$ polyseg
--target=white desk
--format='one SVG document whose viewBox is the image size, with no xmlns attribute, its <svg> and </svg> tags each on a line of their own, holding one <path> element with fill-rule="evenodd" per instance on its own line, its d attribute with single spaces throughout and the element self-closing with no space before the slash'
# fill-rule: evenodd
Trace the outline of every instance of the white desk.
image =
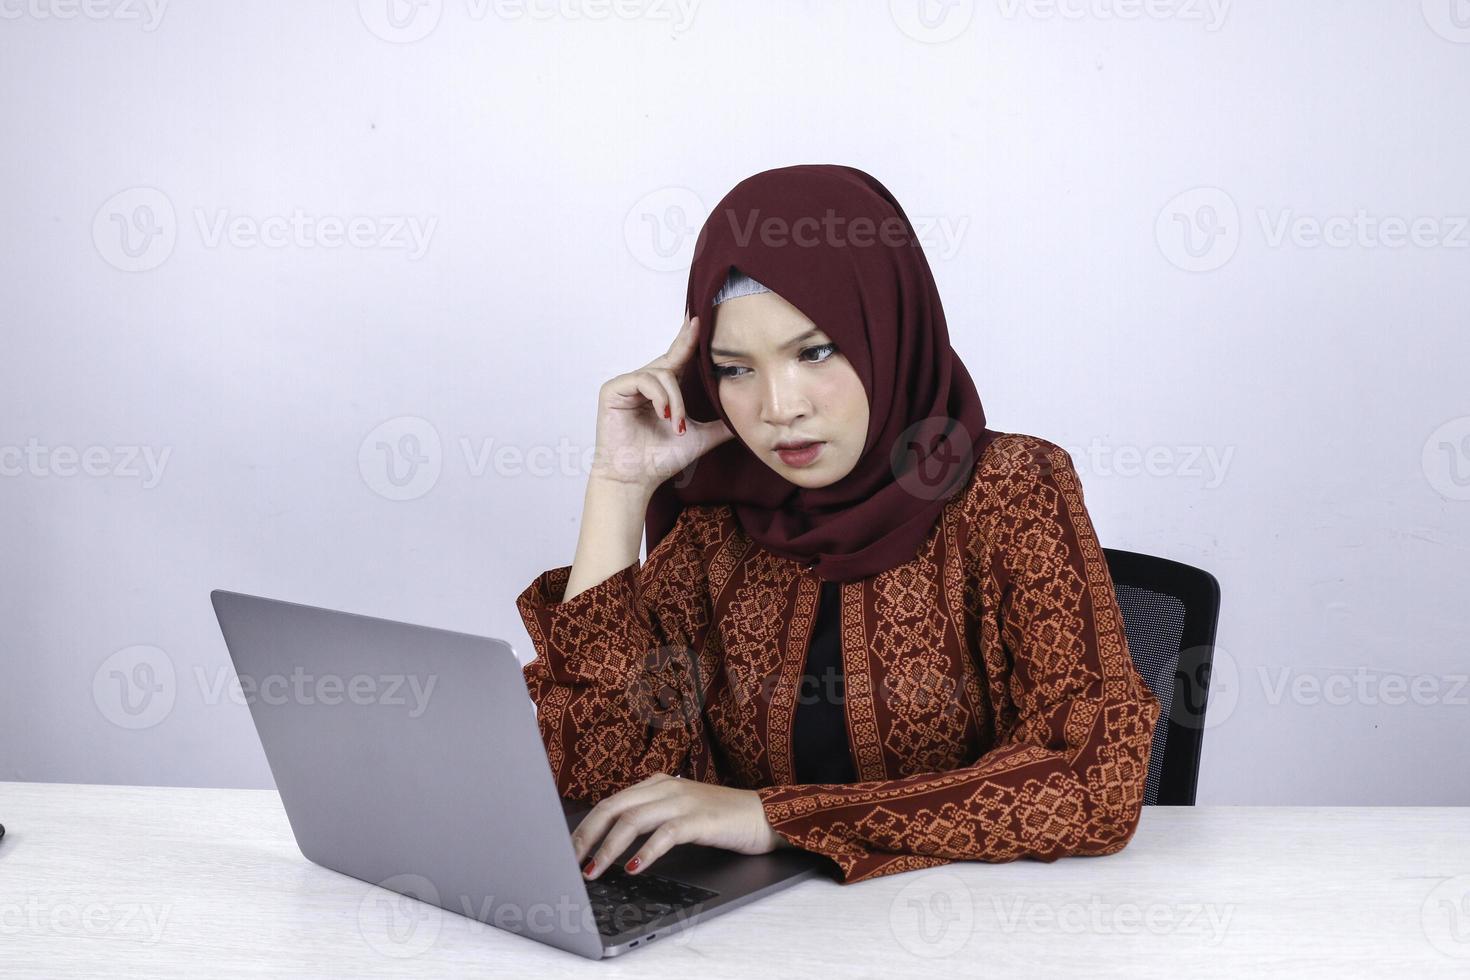
<svg viewBox="0 0 1470 980">
<path fill-rule="evenodd" d="M 7 977 L 127 974 L 160 977 L 263 975 L 396 976 L 663 976 L 685 978 L 817 976 L 1233 976 L 1264 968 L 1289 976 L 1470 976 L 1470 811 L 1464 808 L 1148 807 L 1133 843 L 1116 855 L 1054 862 L 962 863 L 844 886 L 812 880 L 609 961 L 590 961 L 312 865 L 296 849 L 276 792 L 0 782 L 0 973 Z"/>
</svg>

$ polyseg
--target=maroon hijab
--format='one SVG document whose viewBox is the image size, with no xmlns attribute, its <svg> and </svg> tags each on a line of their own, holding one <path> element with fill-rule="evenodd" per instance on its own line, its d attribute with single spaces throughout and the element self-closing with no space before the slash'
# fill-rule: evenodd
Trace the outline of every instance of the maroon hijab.
<svg viewBox="0 0 1470 980">
<path fill-rule="evenodd" d="M 946 501 L 965 485 L 985 447 L 998 433 L 989 429 L 974 382 L 951 345 L 938 292 L 920 243 L 901 206 L 881 183 L 861 170 L 839 165 L 798 165 L 760 172 L 738 183 L 715 207 L 697 237 L 685 304 L 700 320 L 699 344 L 679 380 L 687 416 L 700 422 L 720 418 L 735 431 L 721 405 L 710 352 L 714 321 L 713 301 L 733 266 L 794 305 L 832 339 L 859 375 L 869 399 L 869 426 L 863 451 L 852 471 L 832 485 L 808 490 L 786 480 L 737 436 L 705 454 L 655 490 L 647 512 L 647 547 L 650 554 L 687 505 L 730 503 L 743 530 L 771 553 L 808 564 L 823 580 L 849 582 L 912 560 L 932 529 Z"/>
</svg>

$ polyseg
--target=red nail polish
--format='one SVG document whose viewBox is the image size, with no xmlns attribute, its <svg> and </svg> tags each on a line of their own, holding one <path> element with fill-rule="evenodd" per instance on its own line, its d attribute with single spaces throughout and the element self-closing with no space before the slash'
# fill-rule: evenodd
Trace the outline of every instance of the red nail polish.
<svg viewBox="0 0 1470 980">
<path fill-rule="evenodd" d="M 583 870 L 585 875 L 591 875 L 595 866 L 595 859 L 588 861 Z"/>
<path fill-rule="evenodd" d="M 635 856 L 624 866 L 629 873 L 635 872 L 640 864 L 640 858 Z"/>
<path fill-rule="evenodd" d="M 666 405 L 663 411 L 664 418 L 669 419 L 671 418 L 671 412 L 670 407 Z"/>
<path fill-rule="evenodd" d="M 686 427 L 685 420 L 681 418 L 678 428 L 679 433 L 682 434 L 685 432 Z"/>
</svg>

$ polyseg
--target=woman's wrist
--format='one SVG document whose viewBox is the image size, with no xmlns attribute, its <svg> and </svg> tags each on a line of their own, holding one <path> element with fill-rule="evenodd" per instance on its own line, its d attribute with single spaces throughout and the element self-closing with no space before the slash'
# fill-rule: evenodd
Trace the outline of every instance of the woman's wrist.
<svg viewBox="0 0 1470 980">
<path fill-rule="evenodd" d="M 593 471 L 588 478 L 588 486 L 591 491 L 597 493 L 604 493 L 631 501 L 640 501 L 646 506 L 652 497 L 657 485 L 621 480 L 609 475 Z"/>
<path fill-rule="evenodd" d="M 786 848 L 793 848 L 796 846 L 777 833 L 769 823 L 769 819 L 765 817 L 764 804 L 756 790 L 750 790 L 762 815 L 767 835 L 768 850 L 774 850 Z"/>
<path fill-rule="evenodd" d="M 637 486 L 590 476 L 587 483 L 576 552 L 562 602 L 567 601 L 639 560 L 647 508 L 652 493 Z"/>
</svg>

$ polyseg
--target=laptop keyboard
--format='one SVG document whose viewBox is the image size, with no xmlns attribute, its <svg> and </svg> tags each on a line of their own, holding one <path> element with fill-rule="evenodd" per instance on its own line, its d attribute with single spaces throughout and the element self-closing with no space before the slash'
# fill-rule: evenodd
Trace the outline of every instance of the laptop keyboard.
<svg viewBox="0 0 1470 980">
<path fill-rule="evenodd" d="M 681 882 L 646 871 L 633 875 L 616 865 L 607 869 L 595 879 L 584 880 L 600 934 L 608 937 L 617 935 L 670 914 L 695 907 L 717 896 L 718 892 Z"/>
</svg>

